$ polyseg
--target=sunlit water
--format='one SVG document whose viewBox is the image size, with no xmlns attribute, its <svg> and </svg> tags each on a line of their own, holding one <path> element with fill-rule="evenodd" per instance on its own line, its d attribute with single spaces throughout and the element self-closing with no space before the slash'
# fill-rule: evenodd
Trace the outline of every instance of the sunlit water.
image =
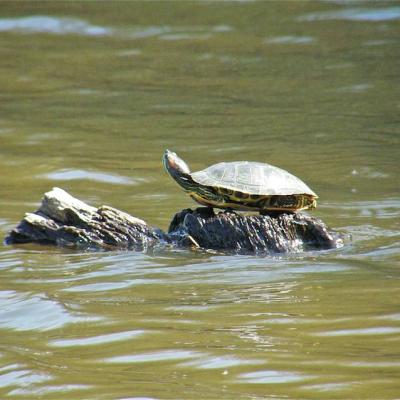
<svg viewBox="0 0 400 400">
<path fill-rule="evenodd" d="M 305 180 L 320 196 L 319 208 L 312 213 L 348 237 L 344 249 L 262 258 L 183 251 L 127 252 L 81 252 L 37 245 L 0 246 L 0 398 L 19 399 L 397 399 L 400 394 L 400 265 L 399 70 L 400 6 L 395 2 L 316 2 L 200 1 L 196 2 L 74 2 L 68 3 L 0 2 L 0 230 L 2 237 L 29 211 L 36 209 L 43 193 L 57 185 L 92 205 L 111 204 L 166 230 L 174 211 L 194 205 L 163 171 L 160 158 L 165 147 L 178 152 L 195 171 L 222 160 L 261 160 L 285 168 Z"/>
</svg>

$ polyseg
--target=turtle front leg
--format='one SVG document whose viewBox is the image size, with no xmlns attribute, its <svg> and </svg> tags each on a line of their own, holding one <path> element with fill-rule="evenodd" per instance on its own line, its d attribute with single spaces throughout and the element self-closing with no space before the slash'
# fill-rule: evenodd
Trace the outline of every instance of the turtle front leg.
<svg viewBox="0 0 400 400">
<path fill-rule="evenodd" d="M 205 206 L 207 207 L 197 207 L 195 211 L 200 215 L 207 218 L 208 217 L 216 216 L 215 215 L 215 213 L 213 207 L 209 206 Z"/>
</svg>

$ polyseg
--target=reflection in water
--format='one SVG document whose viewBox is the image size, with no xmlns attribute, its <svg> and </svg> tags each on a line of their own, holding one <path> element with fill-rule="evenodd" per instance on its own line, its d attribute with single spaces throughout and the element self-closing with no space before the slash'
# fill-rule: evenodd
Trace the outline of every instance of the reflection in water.
<svg viewBox="0 0 400 400">
<path fill-rule="evenodd" d="M 324 332 L 320 332 L 315 335 L 320 336 L 337 336 L 358 335 L 384 335 L 388 334 L 389 335 L 397 333 L 400 333 L 400 327 L 387 327 L 381 326 L 379 327 L 364 328 L 352 329 L 344 329 Z"/>
<path fill-rule="evenodd" d="M 309 36 L 279 36 L 277 37 L 272 37 L 265 39 L 265 43 L 278 44 L 306 44 L 314 42 L 314 38 Z"/>
<path fill-rule="evenodd" d="M 137 279 L 135 280 L 124 281 L 118 282 L 107 282 L 91 283 L 83 285 L 80 285 L 69 287 L 63 290 L 66 292 L 105 292 L 124 288 L 128 288 L 137 285 L 155 283 L 154 281 L 145 279 Z"/>
<path fill-rule="evenodd" d="M 42 33 L 62 35 L 67 34 L 75 34 L 89 36 L 110 36 L 112 35 L 132 39 L 141 39 L 155 37 L 159 36 L 163 40 L 209 39 L 213 33 L 220 33 L 231 32 L 233 28 L 227 25 L 218 25 L 210 27 L 204 26 L 190 26 L 186 27 L 180 26 L 174 28 L 167 26 L 154 26 L 140 27 L 121 29 L 92 25 L 86 21 L 75 18 L 59 17 L 37 15 L 35 16 L 16 18 L 0 18 L 0 32 L 5 32 L 9 31 L 27 34 L 38 33 Z"/>
<path fill-rule="evenodd" d="M 97 336 L 89 337 L 74 339 L 64 339 L 54 340 L 48 343 L 49 345 L 58 347 L 81 346 L 93 345 L 102 344 L 125 340 L 134 338 L 145 333 L 145 330 L 135 330 L 133 331 L 119 332 L 110 334 L 106 334 Z"/>
<path fill-rule="evenodd" d="M 340 92 L 359 93 L 369 90 L 369 89 L 373 86 L 367 83 L 366 83 L 364 84 L 360 84 L 337 88 L 336 90 Z"/>
<path fill-rule="evenodd" d="M 10 395 L 23 396 L 25 395 L 30 396 L 34 395 L 37 396 L 44 396 L 48 394 L 56 395 L 60 394 L 62 396 L 69 392 L 84 391 L 88 390 L 92 387 L 90 385 L 68 384 L 63 385 L 50 385 L 39 387 L 30 387 L 25 389 L 21 388 L 10 391 Z"/>
<path fill-rule="evenodd" d="M 173 41 L 178 40 L 201 40 L 208 39 L 212 36 L 209 34 L 198 34 L 180 33 L 176 33 L 174 34 L 167 34 L 160 36 L 160 39 L 165 40 Z"/>
<path fill-rule="evenodd" d="M 46 174 L 45 176 L 47 179 L 64 181 L 75 180 L 88 180 L 106 183 L 116 184 L 131 185 L 137 184 L 145 180 L 142 178 L 132 178 L 108 173 L 83 170 L 65 169 Z"/>
<path fill-rule="evenodd" d="M 202 357 L 193 361 L 190 361 L 180 364 L 183 367 L 191 367 L 201 369 L 218 369 L 248 365 L 264 364 L 263 360 L 255 360 L 243 359 L 232 356 L 202 356 Z"/>
<path fill-rule="evenodd" d="M 177 350 L 167 350 L 149 353 L 142 354 L 126 355 L 111 357 L 103 361 L 111 363 L 144 363 L 148 362 L 169 361 L 181 360 L 185 359 L 198 357 L 200 355 L 196 352 L 188 351 L 176 349 Z"/>
<path fill-rule="evenodd" d="M 139 49 L 129 49 L 125 50 L 122 50 L 117 52 L 117 55 L 123 57 L 131 57 L 138 56 L 142 54 L 142 51 Z"/>
<path fill-rule="evenodd" d="M 335 209 L 339 212 L 343 212 L 351 218 L 358 217 L 363 217 L 367 219 L 371 217 L 378 219 L 392 219 L 398 217 L 400 210 L 400 199 L 390 198 L 374 201 L 354 201 L 350 203 L 341 203 L 339 204 L 326 202 L 322 207 Z M 359 224 L 357 229 L 366 234 L 379 231 L 383 233 L 387 232 L 389 235 L 392 230 L 385 229 L 381 229 L 371 225 L 367 226 Z"/>
<path fill-rule="evenodd" d="M 1 305 L 0 314 L 0 326 L 10 328 L 17 330 L 43 330 L 59 328 L 70 323 L 95 321 L 99 318 L 86 316 L 82 313 L 72 313 L 59 303 L 46 297 L 46 295 L 40 293 L 33 295 L 26 293 L 11 291 L 0 291 L 0 298 Z"/>
<path fill-rule="evenodd" d="M 304 388 L 312 391 L 325 392 L 331 392 L 335 393 L 335 391 L 341 391 L 350 387 L 353 383 L 324 383 L 325 384 L 320 384 L 306 385 L 302 387 Z M 357 384 L 355 381 L 354 383 Z"/>
<path fill-rule="evenodd" d="M 361 176 L 359 177 L 366 178 L 379 179 L 384 178 L 388 178 L 391 176 L 387 173 L 384 173 L 378 170 L 374 169 L 370 167 L 360 167 L 357 169 L 353 169 L 351 172 L 352 175 L 356 177 Z M 363 87 L 362 90 L 367 89 L 369 86 L 367 88 Z M 368 85 L 364 85 L 362 86 L 366 86 Z"/>
<path fill-rule="evenodd" d="M 113 32 L 109 29 L 104 27 L 92 25 L 82 20 L 71 18 L 64 18 L 45 16 L 30 16 L 32 17 L 12 18 L 6 18 L 0 19 L 0 32 L 10 31 L 14 31 L 28 34 L 29 33 L 41 33 L 64 34 L 76 34 L 94 36 L 110 35 Z"/>
<path fill-rule="evenodd" d="M 388 8 L 378 8 L 374 9 L 362 8 L 347 9 L 338 11 L 333 11 L 314 13 L 303 16 L 297 19 L 300 21 L 308 21 L 331 20 L 340 19 L 344 20 L 363 21 L 370 21 L 374 22 L 395 20 L 400 18 L 400 7 L 390 7 Z"/>
<path fill-rule="evenodd" d="M 239 375 L 239 381 L 247 383 L 264 384 L 282 384 L 294 382 L 297 382 L 308 379 L 311 377 L 291 372 L 272 370 L 264 370 L 255 372 L 246 373 Z"/>
<path fill-rule="evenodd" d="M 51 376 L 45 373 L 41 374 L 24 368 L 24 366 L 13 364 L 15 365 L 9 365 L 4 368 L 0 368 L 0 388 L 9 387 L 7 386 L 13 387 L 18 386 L 22 388 L 35 384 L 45 382 L 51 380 Z"/>
</svg>

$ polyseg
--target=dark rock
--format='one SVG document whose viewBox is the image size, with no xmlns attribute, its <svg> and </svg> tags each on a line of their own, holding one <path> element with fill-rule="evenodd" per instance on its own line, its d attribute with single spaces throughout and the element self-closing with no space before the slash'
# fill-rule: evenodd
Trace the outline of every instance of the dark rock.
<svg viewBox="0 0 400 400">
<path fill-rule="evenodd" d="M 280 214 L 275 216 L 259 215 L 244 215 L 228 211 L 220 212 L 216 214 L 205 208 L 199 208 L 195 210 L 187 209 L 176 214 L 171 223 L 168 233 L 179 237 L 182 243 L 196 243 L 200 248 L 225 251 L 241 254 L 268 254 L 337 248 L 342 245 L 342 240 L 339 235 L 329 231 L 325 224 L 320 220 L 301 213 Z"/>
<path fill-rule="evenodd" d="M 169 241 L 168 237 L 160 231 L 150 227 L 143 221 L 119 210 L 107 206 L 103 206 L 96 209 L 74 198 L 61 189 L 56 188 L 45 194 L 40 207 L 35 213 L 28 213 L 16 228 L 11 231 L 5 240 L 6 244 L 34 242 L 81 248 L 106 249 L 124 249 L 145 250 L 150 247 Z"/>
<path fill-rule="evenodd" d="M 92 207 L 77 199 L 60 189 L 56 188 L 45 194 L 40 207 L 35 213 L 28 213 L 16 228 L 11 231 L 4 241 L 9 244 L 34 242 L 81 248 L 98 249 L 129 249 L 143 251 L 158 246 L 171 246 L 187 248 L 199 248 L 239 254 L 270 254 L 335 248 L 342 246 L 342 240 L 337 234 L 331 233 L 321 220 L 299 213 L 271 215 L 243 215 L 228 210 L 215 214 L 211 208 L 202 207 L 195 210 L 187 209 L 176 214 L 171 222 L 168 234 L 157 228 L 149 227 L 144 221 L 111 207 L 103 206 L 98 208 Z"/>
</svg>

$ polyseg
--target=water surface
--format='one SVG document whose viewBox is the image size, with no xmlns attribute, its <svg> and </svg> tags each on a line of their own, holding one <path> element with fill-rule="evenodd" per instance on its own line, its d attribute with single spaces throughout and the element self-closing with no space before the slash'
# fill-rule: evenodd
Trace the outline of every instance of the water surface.
<svg viewBox="0 0 400 400">
<path fill-rule="evenodd" d="M 83 252 L 38 245 L 0 246 L 0 397 L 14 399 L 315 399 L 397 399 L 400 392 L 400 300 L 399 95 L 399 8 L 396 2 L 263 2 L 259 1 L 127 2 L 2 2 L 0 6 L 0 231 L 2 238 L 26 213 L 37 208 L 42 194 L 56 185 L 94 206 L 105 204 L 117 207 L 166 230 L 174 212 L 195 205 L 162 170 L 161 155 L 166 147 L 179 153 L 194 171 L 220 161 L 243 160 L 264 161 L 286 169 L 305 180 L 320 197 L 319 207 L 312 213 L 352 239 L 343 249 L 261 258 L 184 251 L 143 253 L 125 252 Z"/>
</svg>

